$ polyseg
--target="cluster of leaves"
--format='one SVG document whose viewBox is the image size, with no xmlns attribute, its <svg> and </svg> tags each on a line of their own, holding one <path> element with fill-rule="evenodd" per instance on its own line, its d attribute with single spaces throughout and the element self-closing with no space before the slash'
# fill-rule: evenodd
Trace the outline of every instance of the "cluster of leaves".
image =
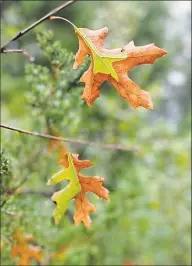
<svg viewBox="0 0 192 266">
<path fill-rule="evenodd" d="M 39 34 L 37 36 L 37 40 L 40 47 L 43 51 L 51 67 L 50 71 L 47 67 L 31 64 L 26 67 L 27 80 L 31 86 L 30 97 L 32 106 L 45 118 L 48 133 L 54 135 L 59 136 L 59 130 L 52 125 L 58 125 L 65 116 L 65 126 L 71 121 L 75 121 L 77 111 L 80 118 L 80 112 L 79 112 L 82 102 L 78 105 L 79 97 L 77 93 L 77 83 L 80 76 L 87 65 L 87 61 L 76 72 L 72 68 L 72 63 L 74 59 L 73 55 L 62 48 L 60 42 L 54 41 L 52 32 L 48 31 L 47 33 Z M 73 157 L 74 163 L 77 163 L 76 168 L 72 167 L 71 174 L 68 168 L 61 173 L 55 174 L 51 179 L 53 183 L 58 182 L 58 176 L 62 177 L 62 179 L 68 178 L 71 180 L 68 188 L 61 190 L 53 195 L 52 200 L 57 203 L 57 207 L 54 213 L 55 221 L 57 224 L 65 212 L 69 201 L 75 197 L 76 203 L 75 223 L 78 224 L 83 221 L 86 227 L 90 226 L 91 220 L 88 213 L 97 211 L 89 202 L 85 195 L 87 191 L 95 192 L 97 195 L 105 199 L 108 199 L 108 194 L 104 188 L 102 187 L 103 179 L 99 177 L 89 178 L 82 176 L 78 176 L 77 180 L 73 182 L 75 175 L 73 173 L 91 165 L 93 163 L 83 164 L 88 161 L 80 161 L 75 157 Z M 49 144 L 48 150 L 51 151 L 55 141 L 50 141 Z M 63 158 L 64 166 L 68 167 L 68 163 L 66 163 L 65 154 Z M 75 112 L 71 112 L 71 106 L 75 106 Z M 56 146 L 60 147 L 64 147 L 63 145 L 56 142 Z M 80 184 L 78 189 L 76 189 L 76 184 Z M 82 191 L 78 196 L 77 194 L 82 190 Z M 75 88 L 72 91 L 71 88 Z"/>
<path fill-rule="evenodd" d="M 141 64 L 152 63 L 158 58 L 166 54 L 166 52 L 153 44 L 146 46 L 136 48 L 132 41 L 128 45 L 121 49 L 108 50 L 103 48 L 105 38 L 108 32 L 107 27 L 96 31 L 92 31 L 88 29 L 80 29 L 75 26 L 74 27 L 79 39 L 79 50 L 76 55 L 73 68 L 75 68 L 82 63 L 87 55 L 91 55 L 92 62 L 88 70 L 83 75 L 80 81 L 85 82 L 86 84 L 83 96 L 89 106 L 99 95 L 99 87 L 104 81 L 109 80 L 120 90 L 120 95 L 130 102 L 133 107 L 143 106 L 148 109 L 152 109 L 152 103 L 148 93 L 143 91 L 132 81 L 125 77 L 127 71 L 136 66 Z M 85 193 L 89 191 L 95 192 L 99 196 L 105 199 L 108 199 L 108 191 L 102 187 L 103 179 L 99 177 L 91 178 L 91 179 L 84 176 L 77 175 L 81 168 L 85 168 L 90 166 L 90 162 L 87 164 L 74 157 L 72 158 L 70 154 L 67 154 L 68 162 L 64 159 L 64 165 L 68 168 L 54 175 L 47 184 L 52 184 L 60 182 L 69 177 L 70 183 L 67 188 L 56 193 L 52 196 L 52 200 L 58 204 L 54 213 L 55 222 L 58 223 L 65 212 L 69 201 L 75 197 L 76 203 L 76 212 L 74 216 L 75 223 L 79 224 L 82 220 L 86 227 L 90 226 L 91 221 L 89 215 L 89 213 L 96 211 L 94 206 L 87 200 Z M 58 45 L 53 45 L 53 49 L 46 49 L 46 54 L 54 53 L 50 58 L 53 58 L 52 63 L 55 78 L 57 79 L 58 73 L 61 66 L 57 60 L 55 60 L 55 51 Z M 47 42 L 42 42 L 44 46 Z"/>
<path fill-rule="evenodd" d="M 56 159 L 53 152 L 47 153 L 46 141 L 27 136 L 22 137 L 9 132 L 2 132 L 3 144 L 6 148 L 6 154 L 11 158 L 16 182 L 26 176 L 27 180 L 16 194 L 2 208 L 2 240 L 4 244 L 1 251 L 1 265 L 15 265 L 15 260 L 10 255 L 12 242 L 8 240 L 19 227 L 23 226 L 26 232 L 32 233 L 37 241 L 38 245 L 42 247 L 44 256 L 41 264 L 50 265 L 78 265 L 80 260 L 82 265 L 103 265 L 122 264 L 130 259 L 134 264 L 157 265 L 163 264 L 186 265 L 190 264 L 190 172 L 189 168 L 190 164 L 190 138 L 188 130 L 190 123 L 190 116 L 186 124 L 184 120 L 177 130 L 171 130 L 171 124 L 167 124 L 165 119 L 150 124 L 146 113 L 139 109 L 137 113 L 127 109 L 127 103 L 117 96 L 107 83 L 106 88 L 93 109 L 83 108 L 83 118 L 78 123 L 78 137 L 86 139 L 98 139 L 102 142 L 110 142 L 128 145 L 136 145 L 142 147 L 141 152 L 137 154 L 102 150 L 98 147 L 76 147 L 75 152 L 79 153 L 81 158 L 92 158 L 97 166 L 86 170 L 92 177 L 98 173 L 105 178 L 105 182 L 110 191 L 110 204 L 103 204 L 90 194 L 91 202 L 96 204 L 99 215 L 93 215 L 94 224 L 90 230 L 84 230 L 83 226 L 74 227 L 72 223 L 73 217 L 70 204 L 65 216 L 57 227 L 52 223 L 50 218 L 54 207 L 50 202 L 51 194 L 63 188 L 63 184 L 58 184 L 52 189 L 44 186 L 50 174 L 55 172 Z M 54 80 L 55 75 L 51 65 L 43 56 L 38 67 L 47 67 L 43 79 L 51 80 L 48 85 L 57 83 L 58 94 L 63 95 L 59 100 L 60 112 L 53 117 L 55 105 L 43 101 L 40 94 L 36 96 L 36 87 L 42 84 L 41 79 L 36 81 L 36 86 L 32 86 L 32 81 L 40 77 L 39 73 L 33 74 L 36 64 L 30 64 L 31 69 L 27 75 L 27 79 L 31 76 L 31 90 L 27 90 L 28 98 L 33 108 L 29 108 L 29 113 L 23 112 L 23 88 L 27 87 L 22 78 L 21 60 L 17 61 L 19 65 L 8 62 L 6 72 L 12 71 L 17 74 L 13 79 L 11 75 L 6 76 L 6 109 L 6 117 L 8 121 L 14 114 L 17 119 L 17 126 L 21 124 L 25 128 L 32 128 L 38 131 L 46 130 L 44 126 L 44 107 L 48 104 L 50 108 L 45 108 L 51 120 L 55 122 L 56 127 L 61 129 L 65 136 L 72 136 L 68 129 L 75 131 L 75 122 L 80 113 L 81 108 L 75 108 L 81 103 L 79 94 L 82 89 L 76 82 L 63 89 L 62 85 L 67 76 Z M 161 42 L 164 16 L 161 9 L 156 7 L 156 2 L 151 1 L 143 12 L 141 3 L 132 1 L 125 4 L 141 6 L 139 10 L 134 7 L 134 18 L 132 8 L 128 8 L 132 16 L 127 29 L 119 26 L 125 13 L 124 2 L 118 4 L 119 12 L 115 12 L 116 20 L 111 20 L 116 3 L 102 1 L 101 8 L 107 4 L 107 13 L 110 24 L 106 19 L 103 11 L 103 19 L 97 20 L 95 29 L 105 24 L 115 25 L 117 31 L 113 30 L 113 44 L 124 31 L 127 39 L 127 31 L 132 29 L 130 36 L 134 36 L 140 24 L 139 35 L 134 37 L 137 44 L 144 44 L 151 40 L 163 47 L 165 45 Z M 142 87 L 152 91 L 153 96 L 159 86 L 156 77 L 162 76 L 166 68 L 163 59 L 151 68 L 145 66 L 138 69 L 138 76 L 134 76 L 133 80 L 138 80 Z M 52 50 L 54 42 L 42 44 L 42 50 Z M 35 5 L 38 13 L 39 9 L 34 2 L 28 13 L 29 18 Z M 61 106 L 67 94 L 70 99 L 65 106 Z M 156 105 L 160 103 L 161 95 L 157 94 L 155 99 Z M 68 43 L 67 31 L 60 37 Z M 61 68 L 67 74 L 69 70 L 67 64 Z M 34 106 L 41 99 L 43 108 Z M 55 23 L 58 34 L 64 29 L 59 29 L 59 23 Z M 76 97 L 76 101 L 72 101 L 69 96 L 74 93 Z M 73 80 L 74 70 L 70 74 L 69 80 Z M 46 2 L 42 10 L 48 6 L 52 2 Z M 34 111 L 39 116 L 30 117 Z M 71 120 L 66 123 L 68 116 L 73 116 Z M 71 54 L 67 50 L 64 58 Z M 49 90 L 50 86 L 45 87 L 42 91 Z M 57 56 L 63 53 L 62 47 Z M 158 6 L 166 3 L 159 1 Z M 43 1 L 36 4 L 43 6 Z M 40 116 L 41 123 L 36 123 Z M 17 216 L 22 210 L 22 217 Z M 54 93 L 50 99 L 55 100 Z M 29 5 L 26 0 L 22 4 Z M 20 70 L 21 77 L 17 77 Z M 90 6 L 97 2 L 92 1 Z M 157 26 L 155 21 L 160 21 Z M 22 112 L 15 111 L 19 108 Z M 27 12 L 23 12 L 23 18 Z M 128 16 L 124 16 L 127 22 Z M 154 9 L 149 8 L 152 4 Z M 49 97 L 45 98 L 48 102 Z"/>
<path fill-rule="evenodd" d="M 5 156 L 5 153 L 2 149 L 1 151 L 1 155 L 0 153 L 1 157 L 1 160 L 0 173 L 1 176 L 10 176 L 11 174 L 11 164 L 9 159 Z"/>
<path fill-rule="evenodd" d="M 13 187 L 14 182 L 13 180 L 12 169 L 10 160 L 5 154 L 4 150 L 1 150 L 1 162 L 0 171 L 1 185 L 0 189 L 1 199 L 1 206 L 5 205 L 4 204 L 8 199 L 10 195 L 9 194 L 11 191 Z"/>
</svg>

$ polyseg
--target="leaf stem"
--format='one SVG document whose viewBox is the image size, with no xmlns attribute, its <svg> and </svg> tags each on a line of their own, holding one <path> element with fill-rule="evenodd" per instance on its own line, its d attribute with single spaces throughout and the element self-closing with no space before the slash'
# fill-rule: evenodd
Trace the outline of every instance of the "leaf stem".
<svg viewBox="0 0 192 266">
<path fill-rule="evenodd" d="M 65 18 L 57 16 L 50 16 L 50 18 L 48 19 L 52 20 L 59 19 L 65 21 L 70 24 L 71 24 L 76 30 L 77 26 L 75 26 L 72 22 Z"/>
</svg>

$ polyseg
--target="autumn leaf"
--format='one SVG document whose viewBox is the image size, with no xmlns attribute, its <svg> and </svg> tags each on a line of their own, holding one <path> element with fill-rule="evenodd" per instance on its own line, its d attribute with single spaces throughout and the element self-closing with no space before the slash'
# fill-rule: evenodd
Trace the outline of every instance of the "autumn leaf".
<svg viewBox="0 0 192 266">
<path fill-rule="evenodd" d="M 59 164 L 63 165 L 66 169 L 60 171 L 52 176 L 48 181 L 48 185 L 56 184 L 66 179 L 70 180 L 69 185 L 65 188 L 59 191 L 54 193 L 52 197 L 52 201 L 56 203 L 56 208 L 53 214 L 56 224 L 58 224 L 66 211 L 68 205 L 70 200 L 75 199 L 75 208 L 76 206 L 74 217 L 73 216 L 76 225 L 79 225 L 82 221 L 87 228 L 91 225 L 91 220 L 89 214 L 96 211 L 95 206 L 88 201 L 86 194 L 87 192 L 91 192 L 95 194 L 99 197 L 106 200 L 109 198 L 109 194 L 108 190 L 103 187 L 104 179 L 98 176 L 92 177 L 84 176 L 80 174 L 80 170 L 91 166 L 94 164 L 89 160 L 80 160 L 78 154 L 70 154 L 64 144 L 59 141 L 54 143 L 54 148 L 58 149 L 59 160 Z M 55 132 L 51 132 L 52 134 Z"/>
<path fill-rule="evenodd" d="M 96 212 L 94 205 L 90 203 L 86 196 L 86 192 L 91 192 L 95 194 L 100 198 L 107 200 L 108 200 L 109 196 L 109 193 L 107 189 L 103 187 L 103 185 L 104 179 L 100 177 L 97 176 L 93 177 L 83 176 L 79 175 L 79 179 L 81 186 L 81 193 L 79 194 L 75 197 L 76 205 L 76 210 L 74 216 L 74 220 L 76 225 L 80 224 L 82 221 L 86 227 L 90 227 L 91 223 L 91 219 L 90 218 L 89 213 L 93 213 Z"/>
<path fill-rule="evenodd" d="M 82 63 L 87 55 L 91 55 L 92 62 L 88 70 L 83 75 L 79 81 L 86 83 L 82 97 L 90 107 L 97 97 L 99 97 L 100 89 L 101 84 L 105 81 L 110 81 L 116 88 L 122 97 L 130 103 L 133 108 L 137 108 L 138 106 L 142 106 L 148 109 L 153 109 L 153 104 L 149 93 L 143 90 L 127 76 L 127 72 L 138 65 L 145 64 L 153 64 L 156 59 L 166 54 L 166 51 L 156 46 L 152 43 L 144 46 L 135 46 L 133 40 L 127 45 L 122 48 L 112 49 L 108 49 L 104 48 L 104 41 L 108 33 L 108 29 L 107 27 L 97 30 L 90 30 L 86 28 L 78 28 L 75 26 L 75 31 L 78 37 L 79 43 L 79 49 L 75 57 L 75 61 L 73 67 L 75 69 Z"/>
<path fill-rule="evenodd" d="M 78 158 L 79 154 L 72 154 L 73 162 L 78 176 L 79 182 L 81 186 L 81 192 L 75 196 L 75 202 L 76 208 L 75 212 L 74 217 L 73 216 L 76 225 L 79 225 L 82 221 L 87 228 L 91 225 L 91 220 L 89 216 L 90 212 L 91 213 L 97 212 L 93 204 L 91 204 L 87 198 L 86 194 L 87 192 L 91 192 L 95 194 L 100 198 L 107 200 L 108 200 L 109 196 L 109 193 L 107 189 L 103 187 L 103 185 L 104 179 L 98 176 L 90 177 L 81 175 L 80 170 L 84 168 L 87 168 L 93 165 L 92 161 L 86 160 L 79 160 Z M 64 158 L 60 160 L 60 163 L 67 167 L 68 165 L 66 161 L 65 155 Z"/>
<path fill-rule="evenodd" d="M 41 256 L 42 256 L 41 252 L 41 248 L 37 246 L 30 245 L 29 242 L 33 240 L 33 236 L 31 235 L 24 235 L 23 230 L 19 230 L 19 228 L 13 235 L 13 240 L 16 241 L 16 244 L 12 246 L 11 251 L 11 255 L 13 258 L 18 257 L 20 257 L 20 259 L 18 263 L 19 266 L 24 265 L 22 266 L 30 265 L 30 260 L 33 259 L 40 263 L 41 263 Z"/>
<path fill-rule="evenodd" d="M 68 153 L 67 156 L 68 160 L 68 164 L 66 169 L 62 170 L 55 174 L 49 179 L 47 184 L 50 185 L 56 184 L 64 180 L 68 180 L 70 181 L 67 187 L 57 192 L 55 192 L 51 198 L 52 201 L 56 203 L 56 209 L 55 209 L 53 214 L 55 222 L 57 225 L 59 223 L 62 217 L 66 211 L 69 201 L 74 198 L 76 194 L 77 194 L 81 191 L 81 187 L 79 183 L 79 181 L 76 170 L 74 166 L 72 157 L 70 153 Z"/>
</svg>

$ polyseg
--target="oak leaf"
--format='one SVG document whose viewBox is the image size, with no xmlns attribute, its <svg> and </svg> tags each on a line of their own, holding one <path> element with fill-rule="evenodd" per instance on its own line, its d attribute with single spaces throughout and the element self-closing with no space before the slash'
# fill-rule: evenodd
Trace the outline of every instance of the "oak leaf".
<svg viewBox="0 0 192 266">
<path fill-rule="evenodd" d="M 57 192 L 55 192 L 51 198 L 53 202 L 55 202 L 57 206 L 53 214 L 56 224 L 58 224 L 66 211 L 68 204 L 70 200 L 75 199 L 75 204 L 76 208 L 74 216 L 75 225 L 79 225 L 82 221 L 87 228 L 91 225 L 91 220 L 89 214 L 96 211 L 95 207 L 91 204 L 87 198 L 86 193 L 91 192 L 95 194 L 99 197 L 106 200 L 109 198 L 109 194 L 108 190 L 103 187 L 104 179 L 98 176 L 92 177 L 84 176 L 80 174 L 80 170 L 91 166 L 94 164 L 89 160 L 80 160 L 78 154 L 70 154 L 67 150 L 64 144 L 58 141 L 54 144 L 54 148 L 57 147 L 59 155 L 59 163 L 67 169 L 62 170 L 55 174 L 49 179 L 48 184 L 49 185 L 55 184 L 62 181 L 66 179 L 70 180 L 69 185 L 65 188 Z"/>
<path fill-rule="evenodd" d="M 84 168 L 87 168 L 93 165 L 92 161 L 86 160 L 79 160 L 78 158 L 79 154 L 72 154 L 73 162 L 78 176 L 79 182 L 81 186 L 81 192 L 75 196 L 75 202 L 76 208 L 75 212 L 74 217 L 73 216 L 76 225 L 79 225 L 82 221 L 87 228 L 91 225 L 91 220 L 89 216 L 90 212 L 91 213 L 97 212 L 93 204 L 91 204 L 87 198 L 86 194 L 87 192 L 91 192 L 97 195 L 98 197 L 103 199 L 108 200 L 109 196 L 109 191 L 105 188 L 103 186 L 104 179 L 98 176 L 90 177 L 88 176 L 84 176 L 80 174 L 80 170 Z M 59 162 L 62 164 L 66 167 L 68 167 L 68 165 L 66 161 L 65 155 L 64 158 Z"/>
<path fill-rule="evenodd" d="M 75 69 L 82 63 L 87 55 L 91 56 L 92 61 L 88 70 L 83 75 L 79 81 L 86 83 L 82 97 L 89 106 L 99 97 L 100 91 L 100 87 L 104 81 L 110 81 L 116 88 L 122 97 L 130 103 L 133 108 L 136 108 L 142 106 L 147 109 L 153 109 L 153 104 L 149 93 L 143 90 L 127 76 L 127 72 L 136 66 L 143 64 L 153 64 L 156 59 L 168 53 L 163 49 L 159 48 L 152 43 L 144 46 L 135 46 L 133 40 L 127 45 L 122 48 L 112 49 L 108 49 L 104 48 L 104 41 L 108 33 L 108 29 L 107 27 L 97 30 L 92 30 L 85 28 L 79 28 L 75 27 L 75 31 L 78 37 L 79 43 L 79 49 L 75 57 L 75 61 L 73 67 Z"/>
<path fill-rule="evenodd" d="M 51 198 L 52 201 L 56 203 L 56 208 L 53 213 L 53 216 L 56 224 L 58 224 L 66 211 L 69 201 L 74 198 L 76 194 L 77 194 L 81 191 L 81 187 L 79 183 L 79 181 L 76 170 L 74 166 L 72 157 L 70 153 L 68 153 L 67 156 L 68 163 L 67 164 L 67 168 L 62 170 L 55 174 L 49 179 L 47 184 L 50 185 L 56 184 L 64 180 L 68 180 L 70 181 L 66 188 L 63 189 L 57 192 L 55 192 Z"/>
<path fill-rule="evenodd" d="M 103 185 L 104 179 L 98 176 L 93 177 L 83 176 L 79 175 L 79 179 L 81 186 L 81 192 L 75 197 L 76 205 L 76 210 L 74 216 L 74 220 L 76 225 L 80 224 L 82 221 L 87 228 L 91 225 L 91 220 L 89 214 L 89 213 L 93 213 L 96 212 L 94 205 L 90 203 L 86 196 L 86 192 L 91 192 L 95 194 L 100 198 L 107 200 L 108 200 L 109 196 L 109 193 L 107 189 L 103 187 Z"/>
<path fill-rule="evenodd" d="M 30 265 L 30 260 L 33 259 L 40 263 L 41 263 L 41 259 L 42 255 L 41 252 L 41 248 L 37 246 L 30 245 L 29 242 L 33 240 L 33 236 L 31 235 L 24 235 L 22 230 L 17 230 L 13 235 L 13 240 L 17 241 L 16 242 L 16 244 L 12 246 L 11 251 L 11 256 L 14 258 L 18 256 L 20 257 L 20 261 L 19 259 L 18 264 L 19 266 Z"/>
</svg>

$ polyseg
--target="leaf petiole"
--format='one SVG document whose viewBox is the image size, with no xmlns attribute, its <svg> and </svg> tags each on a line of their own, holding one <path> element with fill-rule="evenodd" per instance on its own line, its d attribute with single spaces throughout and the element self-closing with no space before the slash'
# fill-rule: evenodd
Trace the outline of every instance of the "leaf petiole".
<svg viewBox="0 0 192 266">
<path fill-rule="evenodd" d="M 65 18 L 57 16 L 50 16 L 49 20 L 53 20 L 58 19 L 63 20 L 67 22 L 72 25 L 75 29 L 77 29 L 77 25 L 76 27 L 72 22 Z"/>
</svg>

